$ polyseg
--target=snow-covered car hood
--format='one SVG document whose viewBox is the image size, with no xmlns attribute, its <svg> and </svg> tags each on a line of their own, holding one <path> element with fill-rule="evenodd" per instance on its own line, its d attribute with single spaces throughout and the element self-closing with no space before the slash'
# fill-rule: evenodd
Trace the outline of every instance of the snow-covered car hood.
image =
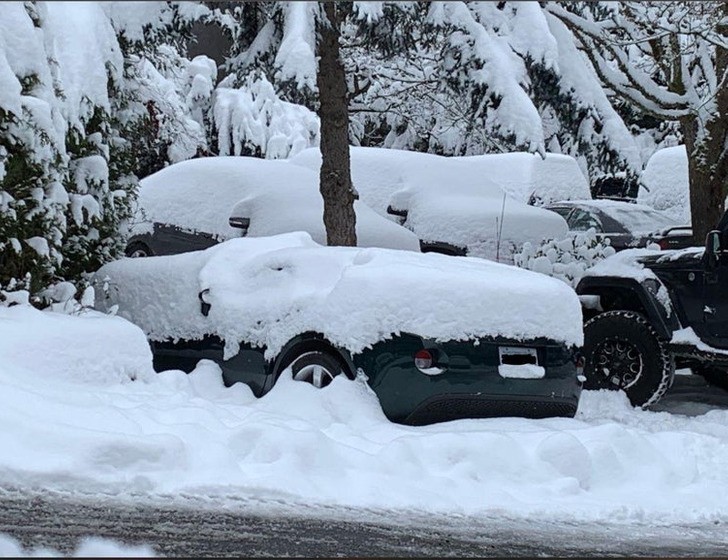
<svg viewBox="0 0 728 560">
<path fill-rule="evenodd" d="M 326 237 L 323 221 L 323 201 L 319 191 L 318 175 L 310 170 L 287 162 L 240 156 L 221 156 L 187 160 L 172 165 L 144 178 L 140 183 L 136 221 L 132 231 L 136 234 L 150 231 L 150 222 L 172 224 L 186 230 L 206 232 L 221 240 L 239 237 L 240 231 L 230 226 L 228 220 L 236 204 L 247 212 L 252 224 L 247 235 L 254 236 L 270 235 L 295 231 L 307 231 L 318 241 L 325 243 Z M 363 202 L 357 201 L 355 205 L 359 246 L 372 246 L 419 251 L 419 240 L 412 232 L 377 214 Z"/>
<path fill-rule="evenodd" d="M 217 334 L 226 340 L 226 357 L 237 353 L 236 340 L 266 347 L 266 355 L 271 358 L 294 336 L 312 330 L 353 353 L 399 333 L 407 332 L 438 340 L 462 340 L 496 336 L 525 340 L 542 337 L 572 345 L 582 344 L 581 308 L 575 292 L 562 282 L 536 273 L 480 259 L 374 248 L 320 247 L 307 233 L 299 232 L 263 238 L 244 238 L 227 241 L 204 251 L 169 256 L 119 260 L 105 265 L 95 275 L 98 308 L 107 310 L 118 304 L 118 314 L 139 325 L 151 339 L 198 339 L 207 334 Z M 208 317 L 201 314 L 198 293 L 208 289 L 204 299 L 211 304 Z"/>
<path fill-rule="evenodd" d="M 583 277 L 612 277 L 629 278 L 640 281 L 650 278 L 657 278 L 651 268 L 658 268 L 672 266 L 684 266 L 686 262 L 699 260 L 704 252 L 704 248 L 696 247 L 691 247 L 686 249 L 665 251 L 648 249 L 629 249 L 621 251 L 601 261 L 585 271 Z"/>
</svg>

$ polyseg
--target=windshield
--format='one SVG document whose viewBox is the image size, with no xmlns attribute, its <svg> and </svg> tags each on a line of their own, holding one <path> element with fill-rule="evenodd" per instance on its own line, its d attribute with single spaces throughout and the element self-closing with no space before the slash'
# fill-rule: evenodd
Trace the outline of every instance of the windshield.
<svg viewBox="0 0 728 560">
<path fill-rule="evenodd" d="M 606 215 L 623 225 L 625 229 L 632 233 L 649 233 L 669 227 L 679 225 L 683 225 L 668 216 L 645 205 L 619 202 L 608 202 L 606 200 L 604 204 L 595 205 Z"/>
</svg>

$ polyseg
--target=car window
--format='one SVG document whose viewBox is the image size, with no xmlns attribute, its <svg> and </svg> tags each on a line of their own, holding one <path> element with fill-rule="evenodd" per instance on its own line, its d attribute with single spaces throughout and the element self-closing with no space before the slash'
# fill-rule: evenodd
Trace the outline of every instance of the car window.
<svg viewBox="0 0 728 560">
<path fill-rule="evenodd" d="M 668 216 L 655 210 L 639 205 L 632 205 L 628 204 L 623 206 L 610 206 L 603 208 L 603 211 L 625 227 L 626 230 L 632 233 L 648 233 L 660 230 L 670 226 L 681 225 Z"/>
<path fill-rule="evenodd" d="M 570 207 L 548 207 L 548 209 L 557 213 L 562 216 L 562 217 L 568 221 L 568 216 L 572 210 L 572 208 Z"/>
<path fill-rule="evenodd" d="M 579 208 L 574 208 L 573 212 L 569 215 L 568 224 L 570 229 L 576 231 L 585 231 L 593 227 L 598 232 L 603 232 L 603 228 L 599 219 L 591 213 Z"/>
</svg>

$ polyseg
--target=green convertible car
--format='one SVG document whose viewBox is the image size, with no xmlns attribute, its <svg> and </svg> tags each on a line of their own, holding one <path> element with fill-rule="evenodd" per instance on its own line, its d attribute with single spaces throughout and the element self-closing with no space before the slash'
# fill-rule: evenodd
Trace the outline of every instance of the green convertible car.
<svg viewBox="0 0 728 560">
<path fill-rule="evenodd" d="M 97 308 L 111 310 L 142 327 L 151 343 L 156 371 L 171 369 L 193 370 L 200 359 L 212 359 L 220 365 L 226 385 L 243 382 L 260 398 L 273 388 L 280 375 L 289 375 L 323 389 L 335 376 L 363 377 L 377 396 L 386 416 L 394 422 L 418 425 L 457 419 L 502 416 L 542 417 L 575 415 L 581 388 L 579 349 L 582 343 L 581 309 L 577 296 L 566 284 L 539 274 L 481 259 L 375 248 L 324 247 L 314 242 L 307 233 L 297 232 L 269 237 L 233 239 L 202 251 L 170 256 L 122 259 L 103 266 L 95 275 Z"/>
</svg>

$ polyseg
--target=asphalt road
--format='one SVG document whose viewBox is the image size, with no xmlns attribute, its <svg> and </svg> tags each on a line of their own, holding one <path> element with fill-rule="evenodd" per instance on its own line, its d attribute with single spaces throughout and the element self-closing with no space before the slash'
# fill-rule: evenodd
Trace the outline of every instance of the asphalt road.
<svg viewBox="0 0 728 560">
<path fill-rule="evenodd" d="M 26 548 L 48 547 L 67 555 L 72 554 L 82 536 L 103 537 L 127 544 L 150 545 L 159 556 L 188 557 L 532 557 L 540 556 L 580 557 L 629 556 L 674 557 L 728 557 L 728 527 L 713 523 L 655 526 L 632 521 L 622 524 L 564 524 L 542 519 L 525 520 L 494 517 L 488 519 L 457 516 L 434 516 L 411 512 L 312 507 L 287 501 L 243 499 L 233 506 L 188 500 L 182 504 L 179 497 L 135 502 L 96 495 L 67 495 L 40 490 L 0 488 L 0 533 L 15 537 Z M 701 414 L 713 408 L 728 408 L 728 393 L 712 388 L 695 376 L 678 376 L 675 386 L 660 404 L 660 409 L 685 414 Z"/>
</svg>

